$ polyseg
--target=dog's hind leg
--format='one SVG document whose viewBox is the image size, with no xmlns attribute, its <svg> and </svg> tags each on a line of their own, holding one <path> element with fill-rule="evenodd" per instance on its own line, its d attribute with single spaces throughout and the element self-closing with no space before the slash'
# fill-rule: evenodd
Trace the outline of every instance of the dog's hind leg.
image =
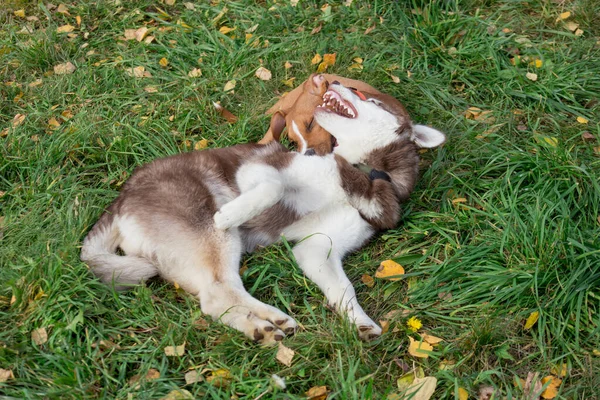
<svg viewBox="0 0 600 400">
<path fill-rule="evenodd" d="M 188 292 L 195 294 L 199 297 L 202 311 L 212 317 L 242 332 L 250 338 L 258 342 L 266 344 L 281 340 L 288 334 L 293 334 L 297 328 L 296 322 L 290 317 L 276 308 L 261 302 L 250 295 L 245 289 L 239 274 L 239 265 L 242 252 L 242 245 L 236 228 L 228 231 L 213 231 L 202 236 L 199 242 L 186 244 L 187 254 L 177 260 L 178 268 L 167 271 L 162 271 L 162 275 L 169 280 L 176 282 Z"/>
</svg>

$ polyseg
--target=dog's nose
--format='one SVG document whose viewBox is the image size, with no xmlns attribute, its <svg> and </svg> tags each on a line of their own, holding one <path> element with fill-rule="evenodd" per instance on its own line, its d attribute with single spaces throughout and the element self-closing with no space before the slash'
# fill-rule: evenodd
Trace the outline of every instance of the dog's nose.
<svg viewBox="0 0 600 400">
<path fill-rule="evenodd" d="M 309 156 L 311 156 L 316 155 L 316 151 L 312 148 L 308 148 L 305 152 L 304 155 Z"/>
</svg>

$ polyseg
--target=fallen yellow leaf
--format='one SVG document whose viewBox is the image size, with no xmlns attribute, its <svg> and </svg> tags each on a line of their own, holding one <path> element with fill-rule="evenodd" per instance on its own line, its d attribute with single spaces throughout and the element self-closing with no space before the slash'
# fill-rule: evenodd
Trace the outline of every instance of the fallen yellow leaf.
<svg viewBox="0 0 600 400">
<path fill-rule="evenodd" d="M 176 346 L 168 346 L 164 348 L 164 351 L 165 355 L 170 356 L 175 356 L 180 357 L 178 356 L 183 356 L 185 352 L 185 341 L 182 345 Z"/>
<path fill-rule="evenodd" d="M 391 78 L 393 82 L 397 84 L 400 83 L 400 79 L 399 77 L 394 75 L 390 75 Z"/>
<path fill-rule="evenodd" d="M 315 386 L 311 388 L 304 394 L 306 395 L 308 400 L 325 400 L 327 397 L 328 391 L 326 386 Z"/>
<path fill-rule="evenodd" d="M 195 68 L 188 72 L 188 77 L 189 77 L 193 78 L 202 76 L 202 72 L 201 69 L 197 68 Z"/>
<path fill-rule="evenodd" d="M 552 374 L 553 374 L 559 377 L 564 377 L 566 376 L 568 371 L 568 367 L 566 363 L 562 363 L 564 364 L 557 365 L 551 369 Z"/>
<path fill-rule="evenodd" d="M 533 311 L 527 319 L 525 325 L 524 324 L 524 329 L 527 330 L 531 329 L 536 322 L 537 322 L 539 317 L 539 312 L 537 311 Z"/>
<path fill-rule="evenodd" d="M 348 68 L 349 71 L 357 71 L 359 72 L 363 70 L 363 65 L 358 63 L 352 63 Z"/>
<path fill-rule="evenodd" d="M 589 120 L 583 117 L 579 116 L 577 118 L 577 122 L 578 122 L 582 124 L 586 124 L 590 121 Z"/>
<path fill-rule="evenodd" d="M 255 76 L 262 80 L 266 81 L 270 80 L 272 76 L 271 71 L 263 67 L 260 67 L 256 70 L 255 75 Z"/>
<path fill-rule="evenodd" d="M 313 65 L 320 63 L 322 61 L 322 57 L 318 53 L 312 58 L 311 63 Z"/>
<path fill-rule="evenodd" d="M 204 149 L 208 147 L 208 140 L 206 139 L 202 139 L 195 143 L 194 148 L 196 150 L 200 150 Z"/>
<path fill-rule="evenodd" d="M 26 115 L 24 114 L 16 114 L 13 119 L 12 121 L 12 125 L 14 129 L 15 128 L 21 124 L 22 124 L 25 119 Z"/>
<path fill-rule="evenodd" d="M 452 204 L 456 205 L 457 204 L 462 203 L 466 203 L 467 201 L 467 199 L 462 197 L 460 198 L 456 198 L 452 200 Z"/>
<path fill-rule="evenodd" d="M 294 77 L 292 77 L 288 79 L 282 81 L 283 84 L 291 88 L 295 87 L 294 86 L 294 82 L 296 78 Z"/>
<path fill-rule="evenodd" d="M 165 0 L 165 4 L 171 6 L 173 6 L 175 4 L 176 0 Z"/>
<path fill-rule="evenodd" d="M 14 11 L 14 14 L 16 17 L 25 18 L 25 13 L 24 9 L 22 9 Z"/>
<path fill-rule="evenodd" d="M 399 280 L 400 278 L 394 276 L 403 275 L 405 272 L 404 268 L 400 265 L 392 260 L 386 260 L 381 263 L 376 272 L 375 277 L 378 278 L 388 278 L 393 281 Z"/>
<path fill-rule="evenodd" d="M 293 357 L 294 357 L 295 353 L 293 350 L 287 347 L 280 342 L 279 342 L 278 346 L 278 350 L 276 354 L 276 359 L 283 364 L 289 367 L 291 366 Z"/>
<path fill-rule="evenodd" d="M 323 62 L 327 64 L 328 66 L 332 66 L 335 64 L 336 60 L 336 54 L 338 53 L 331 53 L 329 54 L 324 54 L 323 58 Z"/>
<path fill-rule="evenodd" d="M 389 330 L 390 322 L 386 320 L 379 320 L 379 322 L 381 326 L 382 330 L 382 334 L 384 334 L 388 332 Z"/>
<path fill-rule="evenodd" d="M 162 67 L 166 67 L 169 63 L 167 59 L 163 57 L 163 58 L 160 59 L 159 63 Z"/>
<path fill-rule="evenodd" d="M 580 25 L 572 21 L 569 21 L 565 23 L 565 27 L 570 31 L 573 32 L 577 30 L 579 26 Z"/>
<path fill-rule="evenodd" d="M 205 379 L 203 377 L 197 370 L 193 370 L 186 373 L 185 372 L 184 378 L 186 382 L 187 385 L 194 383 L 201 382 Z"/>
<path fill-rule="evenodd" d="M 214 386 L 219 387 L 224 387 L 228 386 L 230 381 L 232 377 L 231 373 L 226 369 L 218 369 L 214 370 L 210 376 L 206 378 L 206 381 Z"/>
<path fill-rule="evenodd" d="M 566 12 L 561 13 L 556 20 L 556 22 L 558 22 L 566 19 L 570 17 L 571 16 L 571 12 L 570 11 L 566 11 Z"/>
<path fill-rule="evenodd" d="M 288 69 L 292 68 L 293 65 L 288 61 L 286 61 L 284 65 L 285 70 L 286 69 Z"/>
<path fill-rule="evenodd" d="M 64 25 L 57 28 L 56 32 L 59 33 L 67 33 L 72 32 L 75 28 L 74 26 L 67 24 L 68 25 Z"/>
<path fill-rule="evenodd" d="M 373 287 L 375 283 L 373 278 L 369 275 L 367 274 L 363 274 L 361 277 L 361 281 L 368 287 Z"/>
<path fill-rule="evenodd" d="M 154 93 L 158 92 L 158 89 L 156 87 L 152 86 L 147 86 L 143 89 L 148 93 Z"/>
<path fill-rule="evenodd" d="M 231 28 L 226 26 L 222 26 L 219 30 L 220 33 L 225 34 L 226 34 L 235 30 L 237 28 Z"/>
<path fill-rule="evenodd" d="M 549 386 L 542 392 L 541 397 L 545 399 L 552 399 L 556 397 L 558 392 L 558 388 L 562 382 L 559 378 L 552 376 L 547 376 L 541 379 L 542 386 L 549 382 Z"/>
<path fill-rule="evenodd" d="M 134 31 L 134 39 L 140 42 L 145 38 L 149 30 L 145 27 L 141 27 Z"/>
<path fill-rule="evenodd" d="M 48 120 L 48 127 L 53 130 L 55 130 L 59 128 L 61 124 L 60 123 L 56 118 L 53 117 Z"/>
<path fill-rule="evenodd" d="M 582 29 L 576 29 L 574 33 L 577 36 L 582 36 L 584 32 Z"/>
<path fill-rule="evenodd" d="M 67 15 L 71 15 L 70 14 L 68 10 L 68 7 L 64 4 L 60 3 L 58 7 L 57 6 L 56 12 Z"/>
<path fill-rule="evenodd" d="M 431 345 L 427 343 L 422 341 L 420 342 L 415 340 L 409 336 L 410 343 L 409 346 L 408 351 L 412 356 L 422 358 L 429 358 L 429 353 L 434 349 Z"/>
<path fill-rule="evenodd" d="M 82 19 L 81 18 L 78 14 L 75 18 L 76 20 L 76 24 L 77 22 L 78 27 L 81 26 Z"/>
<path fill-rule="evenodd" d="M 459 387 L 458 390 L 458 396 L 459 400 L 467 400 L 468 398 L 468 391 L 465 389 L 461 387 Z"/>
<path fill-rule="evenodd" d="M 415 378 L 413 382 L 406 390 L 405 395 L 407 399 L 416 400 L 429 400 L 433 395 L 435 391 L 437 384 L 437 379 L 434 377 L 424 377 L 422 378 Z"/>
</svg>

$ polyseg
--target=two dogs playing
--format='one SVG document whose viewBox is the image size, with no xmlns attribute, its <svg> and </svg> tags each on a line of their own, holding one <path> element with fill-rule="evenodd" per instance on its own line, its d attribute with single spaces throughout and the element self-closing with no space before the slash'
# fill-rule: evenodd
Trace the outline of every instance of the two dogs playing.
<svg viewBox="0 0 600 400">
<path fill-rule="evenodd" d="M 395 99 L 361 82 L 330 75 L 313 75 L 300 87 L 290 93 L 273 107 L 270 127 L 261 144 L 246 144 L 181 154 L 157 160 L 137 169 L 125 184 L 121 192 L 84 239 L 81 258 L 101 280 L 120 289 L 157 275 L 180 286 L 188 292 L 199 297 L 202 312 L 240 331 L 259 343 L 272 343 L 294 333 L 298 326 L 294 319 L 281 311 L 254 298 L 245 289 L 239 274 L 241 254 L 278 241 L 281 236 L 294 243 L 293 254 L 303 273 L 320 287 L 331 306 L 355 324 L 361 339 L 368 340 L 381 336 L 381 329 L 364 311 L 356 299 L 354 288 L 343 270 L 342 259 L 348 253 L 359 248 L 378 231 L 393 228 L 399 220 L 400 204 L 408 199 L 418 176 L 418 148 L 433 148 L 445 142 L 444 134 L 432 128 L 413 124 L 403 106 Z M 290 139 L 298 144 L 299 152 L 290 152 L 277 142 L 286 125 Z"/>
</svg>

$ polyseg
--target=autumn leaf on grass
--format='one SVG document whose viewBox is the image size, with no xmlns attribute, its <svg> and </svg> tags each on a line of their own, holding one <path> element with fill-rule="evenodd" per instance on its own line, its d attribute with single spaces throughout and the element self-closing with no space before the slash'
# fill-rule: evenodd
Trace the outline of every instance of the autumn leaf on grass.
<svg viewBox="0 0 600 400">
<path fill-rule="evenodd" d="M 196 151 L 204 149 L 208 147 L 208 140 L 206 139 L 202 139 L 195 143 L 194 148 Z"/>
<path fill-rule="evenodd" d="M 188 77 L 193 78 L 201 77 L 202 76 L 202 72 L 201 69 L 197 68 L 195 68 L 188 72 Z"/>
<path fill-rule="evenodd" d="M 365 274 L 363 274 L 361 278 L 361 281 L 368 287 L 373 287 L 375 283 L 373 278 L 369 275 Z"/>
<path fill-rule="evenodd" d="M 202 382 L 205 378 L 196 370 L 186 372 L 184 378 L 185 380 L 188 385 L 193 383 Z"/>
<path fill-rule="evenodd" d="M 468 398 L 468 391 L 465 389 L 461 387 L 459 387 L 458 390 L 458 396 L 459 400 L 467 400 Z"/>
<path fill-rule="evenodd" d="M 568 19 L 571 15 L 571 12 L 569 11 L 567 11 L 560 14 L 559 15 L 556 20 L 556 22 L 560 22 L 560 21 Z"/>
<path fill-rule="evenodd" d="M 12 122 L 12 127 L 15 128 L 20 125 L 22 124 L 25 119 L 26 115 L 24 114 L 16 114 L 13 119 Z"/>
<path fill-rule="evenodd" d="M 333 66 L 335 64 L 336 58 L 336 54 L 338 53 L 334 53 L 330 54 L 324 54 L 323 59 L 323 60 L 319 65 L 317 69 L 317 73 L 323 73 L 329 66 Z"/>
<path fill-rule="evenodd" d="M 69 10 L 68 12 L 68 7 L 64 4 L 60 3 L 58 7 L 57 6 L 56 12 L 59 13 L 66 15 L 70 15 Z"/>
<path fill-rule="evenodd" d="M 381 263 L 376 272 L 375 277 L 378 278 L 386 278 L 392 281 L 396 281 L 400 279 L 397 275 L 403 275 L 405 272 L 404 268 L 399 264 L 391 260 L 386 260 Z"/>
<path fill-rule="evenodd" d="M 528 72 L 527 74 L 526 72 L 526 78 L 532 81 L 537 81 L 538 77 L 538 75 L 537 74 Z"/>
<path fill-rule="evenodd" d="M 144 66 L 139 66 L 137 67 L 129 68 L 125 69 L 126 74 L 133 77 L 139 78 L 150 77 L 152 76 L 149 71 L 146 71 Z"/>
<path fill-rule="evenodd" d="M 139 389 L 141 385 L 138 383 L 141 381 L 149 382 L 160 378 L 160 372 L 154 368 L 150 368 L 147 373 L 143 376 L 141 374 L 137 374 L 131 377 L 128 381 L 129 385 L 134 385 L 134 389 Z"/>
<path fill-rule="evenodd" d="M 280 342 L 279 342 L 278 346 L 278 350 L 276 354 L 276 359 L 283 364 L 289 367 L 291 366 L 293 357 L 294 357 L 295 353 L 293 350 L 287 347 Z"/>
<path fill-rule="evenodd" d="M 0 369 L 0 383 L 8 381 L 10 379 L 15 379 L 14 375 L 12 371 L 13 370 Z"/>
<path fill-rule="evenodd" d="M 553 399 L 557 396 L 558 392 L 558 388 L 561 384 L 562 380 L 552 375 L 544 377 L 541 381 L 542 385 L 546 386 L 546 389 L 542 392 L 541 397 L 545 399 Z"/>
<path fill-rule="evenodd" d="M 226 92 L 234 93 L 233 89 L 236 87 L 237 82 L 235 79 L 227 82 L 224 86 L 223 91 Z"/>
<path fill-rule="evenodd" d="M 46 329 L 44 327 L 33 330 L 31 334 L 31 337 L 35 344 L 40 345 L 45 344 L 48 340 L 48 335 Z"/>
<path fill-rule="evenodd" d="M 167 67 L 169 63 L 169 61 L 165 58 L 164 57 L 159 60 L 159 62 L 160 66 L 165 67 Z"/>
<path fill-rule="evenodd" d="M 579 116 L 576 119 L 578 123 L 583 124 L 588 124 L 589 120 L 583 117 Z"/>
<path fill-rule="evenodd" d="M 258 68 L 255 73 L 255 76 L 262 80 L 267 81 L 271 79 L 272 78 L 272 74 L 271 71 L 261 66 L 261 67 Z"/>
<path fill-rule="evenodd" d="M 313 65 L 319 64 L 322 60 L 322 58 L 320 54 L 318 53 L 312 58 L 311 63 Z"/>
<path fill-rule="evenodd" d="M 68 25 L 64 25 L 57 28 L 56 32 L 59 33 L 68 33 L 72 32 L 75 28 L 74 26 L 67 24 Z"/>
<path fill-rule="evenodd" d="M 226 26 L 222 26 L 219 30 L 220 33 L 224 34 L 224 35 L 233 31 L 237 28 L 231 28 Z"/>
<path fill-rule="evenodd" d="M 435 345 L 438 344 L 443 341 L 443 339 L 435 336 L 424 333 L 421 333 L 421 336 L 423 340 L 431 345 Z"/>
<path fill-rule="evenodd" d="M 218 369 L 213 371 L 212 371 L 211 375 L 206 378 L 206 381 L 214 386 L 222 388 L 228 386 L 232 378 L 231 373 L 226 369 Z"/>
<path fill-rule="evenodd" d="M 429 353 L 434 349 L 431 345 L 423 341 L 417 341 L 413 339 L 413 338 L 409 336 L 410 343 L 409 346 L 408 351 L 412 356 L 422 358 L 428 358 L 430 354 Z"/>
<path fill-rule="evenodd" d="M 288 61 L 286 61 L 284 65 L 285 70 L 286 69 L 289 69 L 293 67 L 293 65 Z"/>
<path fill-rule="evenodd" d="M 291 77 L 291 78 L 282 81 L 283 84 L 291 88 L 295 87 L 294 86 L 294 82 L 296 78 L 295 77 Z"/>
<path fill-rule="evenodd" d="M 56 118 L 53 117 L 48 120 L 48 128 L 52 130 L 55 130 L 59 128 L 61 124 Z"/>
<path fill-rule="evenodd" d="M 547 146 L 556 148 L 558 145 L 558 138 L 554 137 L 544 136 L 546 135 L 534 134 L 534 139 L 540 144 Z"/>
<path fill-rule="evenodd" d="M 435 391 L 437 384 L 437 379 L 434 377 L 425 377 L 423 378 L 415 378 L 413 382 L 407 389 L 405 393 L 406 398 L 414 400 L 429 400 L 433 395 Z"/>
<path fill-rule="evenodd" d="M 308 400 L 324 400 L 327 398 L 328 390 L 326 386 L 314 386 L 309 389 L 305 394 L 306 395 Z"/>
<path fill-rule="evenodd" d="M 357 71 L 359 72 L 363 70 L 363 59 L 360 57 L 356 57 L 353 59 L 354 63 L 349 66 L 348 69 L 348 70 L 353 71 Z"/>
<path fill-rule="evenodd" d="M 73 73 L 76 69 L 76 67 L 70 62 L 66 62 L 68 63 L 59 64 L 54 66 L 53 69 L 55 74 L 58 75 L 69 74 Z"/>
<path fill-rule="evenodd" d="M 21 18 L 25 18 L 25 14 L 26 16 L 24 9 L 18 9 L 20 10 L 15 10 L 14 13 L 15 16 Z"/>
<path fill-rule="evenodd" d="M 165 355 L 170 356 L 182 356 L 185 352 L 185 341 L 182 345 L 176 346 L 168 346 L 164 348 L 164 351 Z"/>
<path fill-rule="evenodd" d="M 166 395 L 159 400 L 191 400 L 195 399 L 194 395 L 191 394 L 188 390 L 184 389 L 175 389 L 171 391 Z"/>
</svg>

